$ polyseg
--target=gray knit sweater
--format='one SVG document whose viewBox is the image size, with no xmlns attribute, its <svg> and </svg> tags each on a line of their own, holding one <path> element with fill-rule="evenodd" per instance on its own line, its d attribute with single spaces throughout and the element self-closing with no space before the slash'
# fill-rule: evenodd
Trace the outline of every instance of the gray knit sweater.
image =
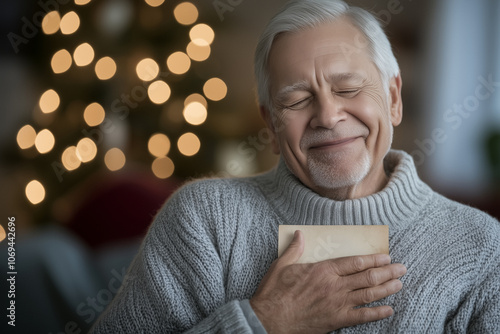
<svg viewBox="0 0 500 334">
<path fill-rule="evenodd" d="M 385 159 L 386 170 L 390 173 L 390 181 L 382 191 L 361 199 L 335 201 L 321 197 L 304 186 L 292 175 L 282 161 L 274 170 L 260 176 L 238 179 L 209 179 L 190 183 L 173 195 L 156 217 L 140 249 L 118 294 L 94 326 L 93 333 L 177 333 L 191 329 L 189 333 L 238 333 L 265 332 L 256 318 L 248 302 L 270 265 L 277 257 L 278 224 L 389 225 L 390 237 L 390 254 L 394 262 L 404 263 L 409 269 L 403 279 L 403 291 L 372 304 L 387 304 L 394 308 L 395 314 L 387 319 L 340 330 L 339 333 L 500 333 L 500 223 L 485 213 L 449 200 L 434 192 L 418 178 L 412 159 L 405 152 L 391 151 Z"/>
</svg>

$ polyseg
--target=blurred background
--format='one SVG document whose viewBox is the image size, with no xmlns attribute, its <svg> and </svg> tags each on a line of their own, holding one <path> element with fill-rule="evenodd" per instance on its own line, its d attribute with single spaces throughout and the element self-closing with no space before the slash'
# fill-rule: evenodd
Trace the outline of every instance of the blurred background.
<svg viewBox="0 0 500 334">
<path fill-rule="evenodd" d="M 4 239 L 10 217 L 15 217 L 16 239 L 16 327 L 7 326 L 8 332 L 72 333 L 85 332 L 113 297 L 135 252 L 153 217 L 167 197 L 188 179 L 205 176 L 238 177 L 255 174 L 272 168 L 278 159 L 272 153 L 256 103 L 253 73 L 253 53 L 259 35 L 266 23 L 286 1 L 212 0 L 169 1 L 159 0 L 25 0 L 2 2 L 0 13 L 2 36 L 0 52 L 0 213 L 0 237 Z M 444 195 L 500 217 L 500 26 L 500 2 L 493 0 L 468 1 L 352 0 L 351 4 L 370 10 L 379 18 L 391 41 L 403 74 L 404 122 L 396 129 L 393 147 L 405 150 L 413 156 L 423 179 Z M 7 241 L 0 242 L 2 273 L 8 273 Z M 5 297 L 9 288 L 2 278 L 2 310 L 11 300 Z"/>
</svg>

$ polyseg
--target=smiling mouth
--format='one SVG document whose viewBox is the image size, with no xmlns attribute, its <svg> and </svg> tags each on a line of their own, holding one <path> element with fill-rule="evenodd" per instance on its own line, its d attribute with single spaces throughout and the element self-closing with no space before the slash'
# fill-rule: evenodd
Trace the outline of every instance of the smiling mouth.
<svg viewBox="0 0 500 334">
<path fill-rule="evenodd" d="M 345 145 L 347 145 L 353 142 L 357 139 L 362 137 L 348 137 L 350 138 L 345 138 L 337 140 L 323 142 L 311 145 L 309 149 L 318 149 L 335 148 L 339 148 Z"/>
</svg>

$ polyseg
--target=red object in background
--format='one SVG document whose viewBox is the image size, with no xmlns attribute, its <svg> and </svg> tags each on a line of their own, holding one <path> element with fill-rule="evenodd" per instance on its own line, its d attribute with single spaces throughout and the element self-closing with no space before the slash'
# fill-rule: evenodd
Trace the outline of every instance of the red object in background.
<svg viewBox="0 0 500 334">
<path fill-rule="evenodd" d="M 144 237 L 155 215 L 169 196 L 182 184 L 174 179 L 161 180 L 142 174 L 124 174 L 99 180 L 80 200 L 75 212 L 66 224 L 68 228 L 82 239 L 92 248 L 98 248 L 105 245 Z"/>
</svg>

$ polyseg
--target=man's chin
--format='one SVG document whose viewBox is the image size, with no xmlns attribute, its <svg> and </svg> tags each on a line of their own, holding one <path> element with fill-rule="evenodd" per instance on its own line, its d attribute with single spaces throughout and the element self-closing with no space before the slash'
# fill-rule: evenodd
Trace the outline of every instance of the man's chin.
<svg viewBox="0 0 500 334">
<path fill-rule="evenodd" d="M 368 174 L 370 166 L 369 159 L 365 158 L 353 163 L 347 161 L 345 162 L 328 163 L 316 161 L 309 161 L 308 166 L 311 178 L 311 179 L 316 186 L 321 188 L 334 190 L 358 185 Z"/>
</svg>

